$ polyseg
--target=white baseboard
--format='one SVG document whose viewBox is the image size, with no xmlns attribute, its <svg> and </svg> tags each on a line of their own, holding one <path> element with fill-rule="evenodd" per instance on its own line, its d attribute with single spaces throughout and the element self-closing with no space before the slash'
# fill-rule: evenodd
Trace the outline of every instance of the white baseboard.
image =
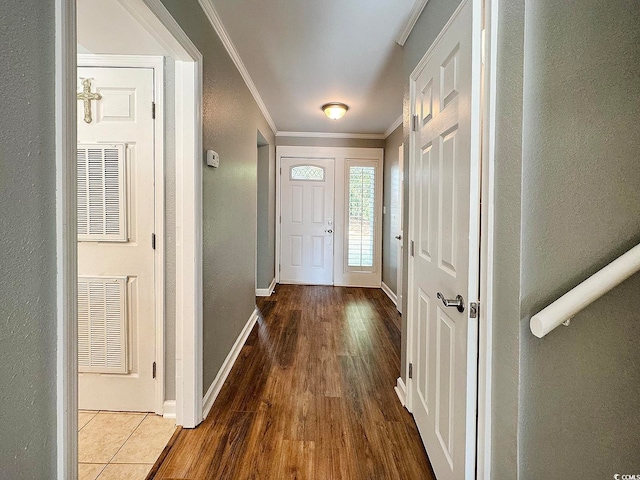
<svg viewBox="0 0 640 480">
<path fill-rule="evenodd" d="M 383 282 L 381 284 L 381 288 L 396 306 L 397 306 L 397 297 L 395 293 Z"/>
<path fill-rule="evenodd" d="M 176 417 L 176 401 L 174 400 L 165 400 L 163 406 L 163 416 L 164 418 L 168 418 L 175 419 Z"/>
<path fill-rule="evenodd" d="M 203 398 L 203 411 L 202 418 L 205 419 L 210 411 L 222 387 L 234 364 L 252 329 L 258 318 L 258 309 L 256 308 L 251 315 L 248 321 L 244 327 L 225 360 L 212 384 L 211 384 Z"/>
<path fill-rule="evenodd" d="M 395 391 L 403 407 L 406 407 L 406 387 L 401 377 L 400 376 L 397 380 L 397 384 L 394 388 Z"/>
<path fill-rule="evenodd" d="M 256 289 L 256 296 L 265 297 L 271 296 L 275 288 L 276 284 L 276 279 L 274 278 L 271 283 L 269 287 L 266 289 Z"/>
</svg>

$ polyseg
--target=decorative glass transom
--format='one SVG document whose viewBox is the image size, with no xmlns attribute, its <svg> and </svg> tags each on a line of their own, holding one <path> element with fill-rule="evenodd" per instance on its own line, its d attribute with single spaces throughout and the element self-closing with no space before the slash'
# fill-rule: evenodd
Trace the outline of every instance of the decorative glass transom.
<svg viewBox="0 0 640 480">
<path fill-rule="evenodd" d="M 324 181 L 325 173 L 325 169 L 322 167 L 310 165 L 299 165 L 291 167 L 290 176 L 291 180 L 321 181 Z"/>
</svg>

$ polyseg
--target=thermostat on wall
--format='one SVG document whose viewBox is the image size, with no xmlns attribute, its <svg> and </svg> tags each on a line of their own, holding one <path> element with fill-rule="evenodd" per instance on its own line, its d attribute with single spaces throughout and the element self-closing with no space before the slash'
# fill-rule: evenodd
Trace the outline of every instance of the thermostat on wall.
<svg viewBox="0 0 640 480">
<path fill-rule="evenodd" d="M 220 163 L 220 158 L 218 153 L 212 150 L 207 150 L 206 154 L 207 164 L 207 165 L 211 167 L 218 168 Z"/>
</svg>

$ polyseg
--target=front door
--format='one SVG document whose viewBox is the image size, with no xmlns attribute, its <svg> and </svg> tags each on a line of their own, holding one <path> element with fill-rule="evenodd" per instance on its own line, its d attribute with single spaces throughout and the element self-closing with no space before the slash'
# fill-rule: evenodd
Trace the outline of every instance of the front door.
<svg viewBox="0 0 640 480">
<path fill-rule="evenodd" d="M 440 480 L 461 480 L 474 477 L 476 432 L 477 323 L 468 302 L 476 302 L 478 293 L 479 236 L 479 119 L 480 63 L 479 30 L 475 24 L 475 0 L 466 0 L 430 50 L 423 68 L 416 77 L 412 109 L 417 118 L 411 180 L 412 200 L 413 280 L 410 285 L 412 337 L 412 353 L 411 408 L 436 476 Z"/>
<path fill-rule="evenodd" d="M 153 411 L 155 390 L 154 367 L 156 342 L 154 300 L 154 251 L 152 241 L 154 230 L 154 163 L 152 103 L 154 99 L 153 70 L 146 68 L 124 68 L 80 67 L 78 71 L 79 100 L 78 106 L 78 319 L 79 405 L 81 409 L 131 411 Z"/>
<path fill-rule="evenodd" d="M 281 260 L 280 283 L 329 285 L 333 284 L 334 193 L 334 159 L 282 158 L 281 189 Z"/>
</svg>

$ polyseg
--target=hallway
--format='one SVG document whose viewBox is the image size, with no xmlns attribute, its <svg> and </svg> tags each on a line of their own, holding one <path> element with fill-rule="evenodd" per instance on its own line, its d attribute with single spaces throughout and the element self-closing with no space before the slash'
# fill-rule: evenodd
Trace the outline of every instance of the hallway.
<svg viewBox="0 0 640 480">
<path fill-rule="evenodd" d="M 154 479 L 322 479 L 434 479 L 412 416 L 401 406 L 393 388 L 400 371 L 400 318 L 393 305 L 380 289 L 279 285 L 274 295 L 258 299 L 260 316 L 207 419 L 195 430 L 182 429 Z"/>
</svg>

